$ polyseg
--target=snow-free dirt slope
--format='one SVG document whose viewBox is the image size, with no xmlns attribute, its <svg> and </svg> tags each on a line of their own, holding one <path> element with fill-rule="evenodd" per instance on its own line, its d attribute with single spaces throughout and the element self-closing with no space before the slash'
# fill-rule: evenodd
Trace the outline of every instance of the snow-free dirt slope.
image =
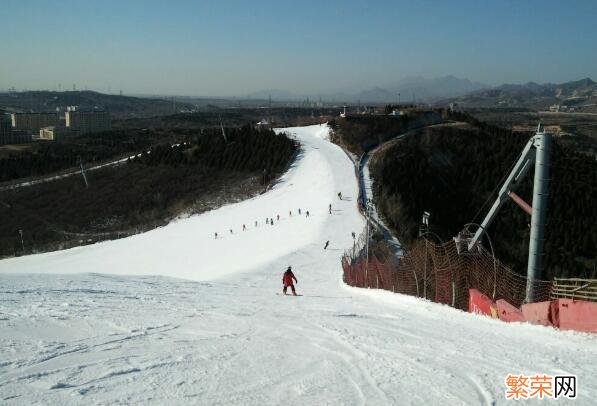
<svg viewBox="0 0 597 406">
<path fill-rule="evenodd" d="M 597 394 L 597 341 L 594 336 L 557 331 L 537 326 L 502 323 L 405 296 L 346 287 L 341 281 L 340 257 L 343 249 L 352 246 L 351 232 L 359 233 L 364 224 L 356 209 L 357 186 L 351 162 L 339 148 L 326 140 L 326 126 L 287 129 L 301 140 L 304 148 L 298 160 L 272 191 L 253 199 L 186 219 L 142 235 L 60 252 L 0 261 L 0 404 L 109 404 L 117 402 L 141 404 L 431 404 L 479 404 L 504 403 L 504 378 L 509 373 L 577 374 L 579 380 L 577 404 L 592 404 Z M 280 297 L 282 271 L 291 264 L 299 281 L 297 288 L 304 297 Z M 282 216 L 274 226 L 263 225 L 266 217 Z M 336 195 L 339 191 L 350 200 L 338 201 Z M 330 201 L 334 207 L 332 216 L 326 211 Z M 330 239 L 330 248 L 323 250 L 325 241 Z M 215 241 L 215 230 L 223 237 Z"/>
</svg>

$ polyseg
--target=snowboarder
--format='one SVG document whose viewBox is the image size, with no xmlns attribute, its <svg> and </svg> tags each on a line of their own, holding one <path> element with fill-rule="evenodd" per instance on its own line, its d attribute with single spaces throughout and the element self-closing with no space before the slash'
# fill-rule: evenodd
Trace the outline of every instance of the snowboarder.
<svg viewBox="0 0 597 406">
<path fill-rule="evenodd" d="M 271 220 L 270 218 L 270 223 L 273 227 L 274 223 L 273 218 Z"/>
<path fill-rule="evenodd" d="M 329 240 L 327 240 L 324 247 L 324 250 L 326 250 L 329 245 Z"/>
<path fill-rule="evenodd" d="M 289 211 L 289 216 L 292 217 L 292 211 Z"/>
<path fill-rule="evenodd" d="M 310 215 L 309 211 L 307 209 L 306 213 L 306 217 L 309 217 Z"/>
<path fill-rule="evenodd" d="M 269 223 L 269 218 L 266 218 L 266 225 L 270 224 Z"/>
<path fill-rule="evenodd" d="M 258 227 L 258 221 L 255 221 L 255 227 Z"/>
<path fill-rule="evenodd" d="M 219 238 L 218 237 L 218 233 L 216 231 L 214 234 L 215 239 Z"/>
<path fill-rule="evenodd" d="M 332 206 L 330 202 L 329 207 L 329 214 L 332 214 Z"/>
<path fill-rule="evenodd" d="M 342 194 L 340 191 L 338 194 L 339 200 L 342 200 Z"/>
<path fill-rule="evenodd" d="M 246 227 L 244 223 L 243 226 L 243 231 L 246 231 Z"/>
<path fill-rule="evenodd" d="M 281 220 L 280 219 L 280 215 L 278 213 L 277 217 L 277 221 Z"/>
<path fill-rule="evenodd" d="M 301 210 L 299 207 L 298 212 L 298 214 L 301 215 Z"/>
<path fill-rule="evenodd" d="M 290 265 L 287 270 L 285 272 L 282 279 L 283 285 L 283 294 L 286 295 L 287 289 L 289 287 L 291 288 L 292 292 L 292 293 L 295 297 L 297 295 L 295 289 L 293 282 L 298 283 L 298 282 L 291 269 Z"/>
<path fill-rule="evenodd" d="M 233 234 L 233 230 L 231 228 L 230 230 L 230 234 Z"/>
</svg>

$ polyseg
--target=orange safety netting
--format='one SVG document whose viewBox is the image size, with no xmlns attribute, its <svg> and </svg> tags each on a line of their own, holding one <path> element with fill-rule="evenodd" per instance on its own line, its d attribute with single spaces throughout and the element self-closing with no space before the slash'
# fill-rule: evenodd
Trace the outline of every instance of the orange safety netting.
<svg viewBox="0 0 597 406">
<path fill-rule="evenodd" d="M 400 257 L 395 256 L 383 241 L 371 243 L 367 254 L 365 239 L 362 235 L 353 248 L 345 253 L 342 259 L 345 282 L 352 286 L 382 289 L 425 298 L 438 303 L 443 303 L 463 310 L 467 309 L 470 288 L 475 288 L 493 300 L 502 299 L 517 307 L 523 303 L 526 292 L 527 278 L 516 273 L 501 263 L 482 247 L 473 254 L 459 254 L 453 241 L 441 244 L 437 244 L 425 238 L 420 239 Z M 549 300 L 552 287 L 551 281 L 533 280 L 536 301 Z"/>
</svg>

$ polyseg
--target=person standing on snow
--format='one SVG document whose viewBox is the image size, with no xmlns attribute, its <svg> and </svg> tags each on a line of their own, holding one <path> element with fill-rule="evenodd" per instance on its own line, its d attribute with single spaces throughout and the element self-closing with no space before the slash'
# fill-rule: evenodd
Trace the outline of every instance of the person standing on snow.
<svg viewBox="0 0 597 406">
<path fill-rule="evenodd" d="M 327 240 L 324 247 L 324 250 L 326 250 L 329 245 L 329 240 Z"/>
<path fill-rule="evenodd" d="M 332 214 L 332 206 L 330 202 L 329 207 L 329 214 Z"/>
<path fill-rule="evenodd" d="M 283 275 L 282 281 L 283 283 L 283 294 L 286 295 L 287 289 L 289 287 L 291 288 L 292 292 L 292 293 L 295 297 L 297 295 L 295 289 L 293 282 L 298 283 L 298 282 L 291 269 L 291 266 L 289 266 Z"/>
</svg>

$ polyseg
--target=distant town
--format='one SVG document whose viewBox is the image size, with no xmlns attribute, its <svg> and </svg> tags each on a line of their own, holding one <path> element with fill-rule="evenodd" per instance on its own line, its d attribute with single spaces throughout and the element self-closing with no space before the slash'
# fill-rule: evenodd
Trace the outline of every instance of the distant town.
<svg viewBox="0 0 597 406">
<path fill-rule="evenodd" d="M 28 143 L 38 141 L 55 141 L 68 137 L 111 130 L 111 118 L 109 113 L 102 109 L 83 109 L 78 106 L 65 106 L 57 108 L 54 112 L 32 112 L 14 113 L 0 116 L 0 145 Z"/>
</svg>

